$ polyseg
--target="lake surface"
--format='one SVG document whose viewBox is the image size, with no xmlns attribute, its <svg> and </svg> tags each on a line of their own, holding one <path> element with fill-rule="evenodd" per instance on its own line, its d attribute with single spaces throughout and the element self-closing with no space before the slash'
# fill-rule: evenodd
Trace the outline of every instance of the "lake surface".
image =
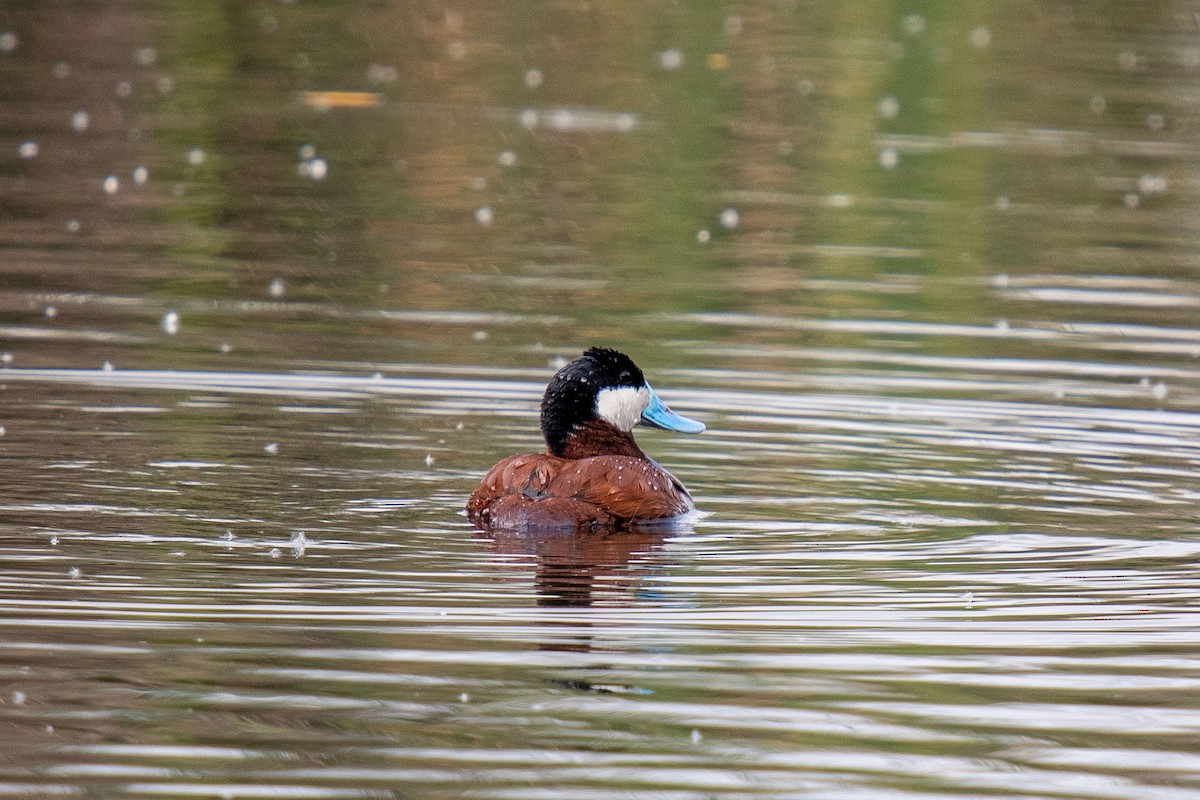
<svg viewBox="0 0 1200 800">
<path fill-rule="evenodd" d="M 767 798 L 919 800 L 938 798 L 1200 799 L 1200 104 L 1200 28 L 1188 3 L 609 3 L 11 2 L 0 11 L 0 798 Z M 702 514 L 675 527 L 596 536 L 490 535 L 469 526 L 460 509 L 487 467 L 510 453 L 541 449 L 536 404 L 554 368 L 592 344 L 628 351 L 669 404 L 709 425 L 700 437 L 641 431 L 639 443 L 691 488 Z"/>
</svg>

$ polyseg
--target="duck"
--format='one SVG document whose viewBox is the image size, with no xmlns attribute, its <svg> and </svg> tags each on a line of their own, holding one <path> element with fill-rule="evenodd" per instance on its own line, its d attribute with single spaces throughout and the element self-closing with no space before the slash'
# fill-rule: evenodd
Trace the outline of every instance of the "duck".
<svg viewBox="0 0 1200 800">
<path fill-rule="evenodd" d="M 501 460 L 484 477 L 465 505 L 468 519 L 480 528 L 528 531 L 590 531 L 627 529 L 638 524 L 672 520 L 696 511 L 690 493 L 678 479 L 648 456 L 637 444 L 631 431 L 639 424 L 694 435 L 707 429 L 703 423 L 675 413 L 662 401 L 629 356 L 610 348 L 592 347 L 557 371 L 547 386 L 540 406 L 540 425 L 547 451 L 514 455 Z"/>
</svg>

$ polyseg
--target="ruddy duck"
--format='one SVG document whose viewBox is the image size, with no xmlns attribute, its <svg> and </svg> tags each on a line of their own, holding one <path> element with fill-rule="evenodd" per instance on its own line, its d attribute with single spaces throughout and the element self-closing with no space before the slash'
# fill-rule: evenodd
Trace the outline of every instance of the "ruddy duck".
<svg viewBox="0 0 1200 800">
<path fill-rule="evenodd" d="M 499 462 L 486 475 L 465 506 L 470 520 L 481 527 L 534 530 L 623 528 L 633 523 L 677 517 L 695 509 L 691 498 L 681 483 L 638 448 L 631 431 L 639 423 L 683 433 L 702 433 L 705 425 L 672 412 L 657 396 L 631 358 L 612 349 L 592 348 L 557 372 L 548 385 L 541 404 L 541 429 L 547 444 L 547 453 L 514 455 Z"/>
</svg>

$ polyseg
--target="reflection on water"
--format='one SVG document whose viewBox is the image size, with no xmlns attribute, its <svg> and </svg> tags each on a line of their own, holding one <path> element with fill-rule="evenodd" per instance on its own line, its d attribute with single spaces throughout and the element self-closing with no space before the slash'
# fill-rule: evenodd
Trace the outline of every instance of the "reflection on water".
<svg viewBox="0 0 1200 800">
<path fill-rule="evenodd" d="M 1200 34 L 1187 4 L 914 7 L 883 3 L 544 5 L 533 16 L 523 4 L 187 3 L 170 8 L 15 1 L 0 14 L 0 480 L 0 797 L 409 797 L 1200 798 L 1195 558 L 1200 552 L 1200 281 L 1197 277 L 1195 83 L 1200 73 Z M 640 441 L 691 488 L 703 513 L 684 526 L 591 537 L 487 535 L 468 526 L 461 505 L 486 468 L 503 456 L 539 448 L 537 401 L 556 364 L 597 343 L 624 349 L 669 387 L 673 406 L 710 426 L 694 440 L 648 431 Z"/>
</svg>

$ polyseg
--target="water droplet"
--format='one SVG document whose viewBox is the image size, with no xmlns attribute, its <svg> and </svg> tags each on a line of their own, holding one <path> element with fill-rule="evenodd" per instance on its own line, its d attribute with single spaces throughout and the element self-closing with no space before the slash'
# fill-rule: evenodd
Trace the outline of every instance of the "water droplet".
<svg viewBox="0 0 1200 800">
<path fill-rule="evenodd" d="M 534 109 L 525 109 L 520 112 L 518 118 L 519 124 L 527 130 L 532 130 L 538 126 L 540 120 L 538 112 Z"/>
<path fill-rule="evenodd" d="M 490 206 L 485 206 L 477 209 L 474 213 L 474 217 L 478 224 L 485 226 L 489 226 L 493 224 L 494 220 L 494 212 Z"/>
<path fill-rule="evenodd" d="M 719 222 L 725 228 L 731 230 L 739 226 L 740 221 L 740 215 L 736 208 L 730 207 L 721 211 L 719 217 Z"/>
<path fill-rule="evenodd" d="M 193 167 L 198 167 L 203 165 L 206 161 L 207 155 L 204 149 L 197 147 L 189 150 L 186 155 L 186 159 L 188 164 Z"/>
<path fill-rule="evenodd" d="M 551 126 L 558 130 L 563 131 L 571 129 L 575 121 L 575 115 L 570 109 L 558 109 L 552 115 L 550 121 Z"/>
<path fill-rule="evenodd" d="M 972 45 L 979 49 L 984 49 L 990 46 L 992 39 L 992 35 L 989 28 L 981 25 L 975 28 L 970 32 L 969 39 Z"/>
<path fill-rule="evenodd" d="M 52 305 L 47 305 L 44 310 L 44 315 L 48 318 L 54 319 L 58 314 L 58 310 L 56 306 Z"/>
<path fill-rule="evenodd" d="M 109 175 L 103 181 L 102 186 L 104 193 L 108 195 L 112 195 L 119 191 L 120 187 L 120 180 L 114 175 Z"/>
<path fill-rule="evenodd" d="M 282 554 L 280 548 L 271 548 L 268 553 L 269 557 L 274 558 L 279 558 Z"/>
<path fill-rule="evenodd" d="M 80 133 L 86 131 L 90 123 L 90 116 L 87 111 L 82 109 L 74 112 L 71 117 L 70 124 L 73 130 Z"/>
<path fill-rule="evenodd" d="M 1147 115 L 1146 120 L 1146 124 L 1148 129 L 1155 132 L 1162 131 L 1166 124 L 1166 119 L 1164 115 L 1156 113 Z"/>
<path fill-rule="evenodd" d="M 1002 211 L 1008 210 L 1011 206 L 1011 202 L 1009 197 L 1002 195 L 995 198 L 994 204 L 996 209 Z"/>
<path fill-rule="evenodd" d="M 474 191 L 484 191 L 487 187 L 487 179 L 481 176 L 473 176 L 469 182 L 469 187 Z"/>
<path fill-rule="evenodd" d="M 1151 392 L 1154 399 L 1158 401 L 1165 400 L 1168 395 L 1169 391 L 1168 387 L 1165 383 L 1160 381 L 1154 384 Z"/>
<path fill-rule="evenodd" d="M 466 692 L 462 692 L 459 696 L 460 703 L 468 703 L 470 699 L 470 695 Z"/>
<path fill-rule="evenodd" d="M 102 371 L 106 372 L 110 372 L 114 371 L 114 365 L 109 361 L 104 361 L 102 367 Z"/>
<path fill-rule="evenodd" d="M 230 541 L 235 539 L 235 535 L 231 529 L 227 529 L 225 533 L 222 538 Z"/>
<path fill-rule="evenodd" d="M 1136 209 L 1140 204 L 1140 196 L 1135 193 L 1131 192 L 1125 194 L 1123 198 L 1123 205 L 1129 209 Z"/>
<path fill-rule="evenodd" d="M 279 450 L 279 444 L 275 442 L 271 442 L 266 444 L 263 448 L 266 453 L 270 455 L 274 455 L 278 454 Z"/>
<path fill-rule="evenodd" d="M 516 164 L 517 160 L 516 154 L 510 150 L 505 150 L 500 153 L 497 160 L 502 167 L 508 168 L 513 166 Z"/>
<path fill-rule="evenodd" d="M 910 14 L 902 18 L 901 27 L 904 32 L 910 35 L 916 35 L 925 31 L 927 26 L 927 22 L 924 16 L 917 14 Z"/>
<path fill-rule="evenodd" d="M 56 534 L 50 537 L 49 544 L 52 546 L 57 546 L 59 543 L 59 538 Z"/>
<path fill-rule="evenodd" d="M 435 462 L 435 457 L 431 454 L 427 454 L 424 459 L 424 462 L 427 467 L 432 467 Z"/>
<path fill-rule="evenodd" d="M 307 538 L 303 531 L 296 531 L 290 539 L 289 544 L 293 556 L 298 558 L 304 555 L 308 542 Z"/>
<path fill-rule="evenodd" d="M 1145 174 L 1139 177 L 1137 183 L 1137 190 L 1144 195 L 1161 194 L 1166 192 L 1168 185 L 1167 178 L 1160 175 Z"/>
<path fill-rule="evenodd" d="M 144 46 L 135 50 L 134 55 L 136 63 L 142 66 L 150 66 L 156 63 L 157 59 L 157 52 L 155 48 L 151 46 Z"/>
<path fill-rule="evenodd" d="M 893 96 L 886 96 L 880 100 L 877 106 L 877 111 L 880 117 L 884 119 L 893 119 L 897 117 L 900 109 L 900 104 L 897 98 Z"/>
<path fill-rule="evenodd" d="M 13 360 L 13 355 L 9 352 L 5 352 L 0 355 L 0 363 L 6 364 L 11 364 Z"/>
<path fill-rule="evenodd" d="M 286 288 L 285 282 L 280 278 L 275 278 L 268 286 L 268 294 L 274 298 L 280 298 L 285 294 Z"/>
<path fill-rule="evenodd" d="M 81 577 L 82 573 L 81 569 L 77 567 L 71 567 L 68 572 L 68 577 L 72 579 L 77 579 Z"/>
<path fill-rule="evenodd" d="M 1008 275 L 1003 273 L 993 275 L 992 282 L 993 287 L 1002 289 L 1008 287 L 1010 283 L 1010 279 Z"/>
<path fill-rule="evenodd" d="M 23 705 L 26 701 L 26 695 L 23 691 L 17 690 L 13 690 L 11 694 L 11 703 L 18 706 Z"/>
<path fill-rule="evenodd" d="M 52 69 L 52 75 L 57 79 L 65 79 L 71 75 L 71 69 L 70 64 L 64 61 L 61 61 L 56 63 Z"/>
<path fill-rule="evenodd" d="M 659 54 L 659 61 L 660 67 L 666 70 L 676 70 L 682 67 L 684 63 L 684 55 L 681 50 L 674 48 L 662 50 Z"/>
<path fill-rule="evenodd" d="M 693 729 L 691 732 L 691 740 L 693 744 L 699 744 L 703 737 L 701 732 L 697 729 Z"/>
<path fill-rule="evenodd" d="M 899 164 L 899 155 L 895 148 L 888 147 L 881 150 L 879 154 L 879 165 L 885 169 L 894 169 Z"/>
<path fill-rule="evenodd" d="M 706 228 L 697 230 L 696 237 L 697 242 L 703 244 L 708 243 L 711 239 L 711 232 Z"/>
<path fill-rule="evenodd" d="M 741 34 L 744 26 L 742 17 L 738 16 L 728 16 L 724 22 L 723 28 L 726 35 L 731 36 L 736 36 Z"/>
<path fill-rule="evenodd" d="M 994 324 L 994 329 L 998 332 L 1002 333 L 1006 333 L 1010 330 L 1010 326 L 1007 320 L 1003 319 L 998 319 Z"/>
<path fill-rule="evenodd" d="M 485 341 L 488 337 L 488 331 L 480 329 L 473 332 L 472 336 L 475 341 Z"/>
<path fill-rule="evenodd" d="M 233 347 L 230 343 L 226 342 L 222 342 L 219 346 L 219 351 L 223 354 L 227 354 L 233 351 Z"/>
<path fill-rule="evenodd" d="M 524 74 L 524 83 L 527 88 L 534 89 L 539 88 L 544 82 L 544 73 L 539 69 L 528 69 Z"/>
<path fill-rule="evenodd" d="M 33 159 L 39 154 L 39 147 L 37 143 L 33 141 L 25 141 L 19 146 L 18 151 L 19 156 L 23 159 Z"/>
<path fill-rule="evenodd" d="M 328 164 L 323 158 L 315 158 L 308 162 L 307 176 L 314 180 L 321 181 L 328 175 Z"/>
<path fill-rule="evenodd" d="M 169 311 L 161 318 L 161 326 L 166 333 L 173 336 L 179 332 L 181 324 L 181 319 L 179 314 L 174 311 Z"/>
<path fill-rule="evenodd" d="M 467 46 L 462 40 L 452 40 L 447 46 L 447 54 L 451 60 L 461 60 L 467 55 Z"/>
<path fill-rule="evenodd" d="M 1118 64 L 1121 69 L 1128 71 L 1135 69 L 1138 63 L 1138 56 L 1131 51 L 1122 51 L 1118 57 Z"/>
<path fill-rule="evenodd" d="M 19 43 L 19 38 L 15 32 L 7 31 L 0 34 L 0 53 L 9 53 L 15 50 Z"/>
<path fill-rule="evenodd" d="M 156 82 L 156 87 L 160 94 L 169 94 L 175 89 L 175 82 L 173 78 L 169 76 L 161 76 Z"/>
<path fill-rule="evenodd" d="M 812 94 L 815 89 L 815 82 L 807 78 L 803 78 L 798 80 L 795 86 L 797 94 L 802 97 L 806 97 Z"/>
<path fill-rule="evenodd" d="M 123 98 L 131 97 L 133 89 L 132 84 L 128 81 L 120 81 L 116 86 L 115 91 L 118 97 Z"/>
<path fill-rule="evenodd" d="M 71 234 L 77 234 L 81 229 L 81 225 L 78 220 L 71 219 L 65 225 L 65 231 Z"/>
</svg>

